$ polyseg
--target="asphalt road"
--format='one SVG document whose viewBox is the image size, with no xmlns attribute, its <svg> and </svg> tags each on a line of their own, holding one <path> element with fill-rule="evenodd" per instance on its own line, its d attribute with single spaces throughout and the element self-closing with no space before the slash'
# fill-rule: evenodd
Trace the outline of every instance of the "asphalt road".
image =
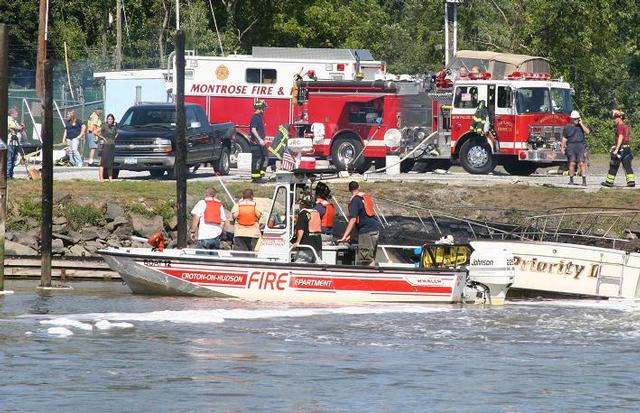
<svg viewBox="0 0 640 413">
<path fill-rule="evenodd" d="M 462 168 L 455 166 L 445 173 L 430 172 L 426 173 L 410 173 L 398 175 L 388 175 L 384 173 L 374 173 L 349 177 L 344 177 L 340 180 L 346 181 L 353 179 L 364 179 L 370 181 L 421 181 L 457 185 L 489 186 L 503 184 L 544 185 L 571 188 L 579 190 L 594 191 L 601 189 L 600 183 L 606 175 L 608 167 L 608 162 L 605 158 L 591 162 L 588 174 L 588 184 L 586 188 L 568 185 L 568 176 L 557 175 L 557 168 L 538 169 L 535 174 L 525 177 L 508 175 L 500 166 L 492 174 L 484 175 L 472 175 L 465 172 Z M 54 167 L 54 180 L 98 180 L 98 167 Z M 213 169 L 209 167 L 204 167 L 189 175 L 189 181 L 205 181 L 214 179 Z M 154 179 L 146 172 L 120 171 L 119 180 L 150 180 Z M 234 169 L 229 176 L 221 177 L 226 181 L 238 180 L 247 182 L 250 178 L 248 171 L 239 171 Z M 18 179 L 27 179 L 27 174 L 24 166 L 17 166 L 13 174 Z M 623 171 L 620 170 L 616 182 L 619 189 L 632 190 L 624 187 Z M 580 178 L 576 176 L 576 182 L 581 182 Z"/>
</svg>

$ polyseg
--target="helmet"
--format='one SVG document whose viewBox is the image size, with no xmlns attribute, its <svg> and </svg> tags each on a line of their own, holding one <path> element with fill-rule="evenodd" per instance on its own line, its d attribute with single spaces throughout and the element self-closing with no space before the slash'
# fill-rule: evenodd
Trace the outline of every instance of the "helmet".
<svg viewBox="0 0 640 413">
<path fill-rule="evenodd" d="M 574 110 L 573 110 L 570 115 L 570 118 L 573 119 L 580 119 L 581 117 L 578 111 Z"/>
<path fill-rule="evenodd" d="M 258 110 L 259 109 L 263 109 L 267 108 L 267 105 L 265 101 L 261 99 L 260 99 L 254 102 L 254 109 Z"/>
</svg>

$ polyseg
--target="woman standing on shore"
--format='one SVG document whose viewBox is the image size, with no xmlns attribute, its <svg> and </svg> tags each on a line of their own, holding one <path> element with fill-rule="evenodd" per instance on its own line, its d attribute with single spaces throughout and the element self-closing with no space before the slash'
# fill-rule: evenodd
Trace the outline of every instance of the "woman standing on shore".
<svg viewBox="0 0 640 413">
<path fill-rule="evenodd" d="M 101 132 L 101 136 L 103 140 L 103 143 L 99 168 L 98 170 L 99 174 L 99 180 L 102 182 L 105 176 L 105 169 L 109 180 L 111 182 L 113 178 L 113 166 L 115 143 L 118 133 L 117 127 L 115 123 L 115 119 L 113 114 L 109 114 L 106 119 L 106 123 L 102 126 Z"/>
</svg>

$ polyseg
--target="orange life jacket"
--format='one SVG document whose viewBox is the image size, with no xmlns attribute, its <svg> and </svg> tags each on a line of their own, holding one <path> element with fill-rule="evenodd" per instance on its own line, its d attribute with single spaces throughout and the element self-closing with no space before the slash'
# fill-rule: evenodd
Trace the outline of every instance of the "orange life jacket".
<svg viewBox="0 0 640 413">
<path fill-rule="evenodd" d="M 308 215 L 308 233 L 321 233 L 321 219 L 320 215 L 318 211 L 314 209 L 303 209 Z"/>
<path fill-rule="evenodd" d="M 321 223 L 322 227 L 327 228 L 333 228 L 334 225 L 335 209 L 332 203 L 324 199 L 316 200 L 316 204 L 322 205 L 325 209 L 325 214 L 321 218 Z"/>
<path fill-rule="evenodd" d="M 376 215 L 375 212 L 374 205 L 372 199 L 369 195 L 364 192 L 358 192 L 352 197 L 351 202 L 352 202 L 355 197 L 360 197 L 363 201 L 365 214 L 369 217 L 373 217 Z M 359 215 L 356 222 L 359 223 Z"/>
<path fill-rule="evenodd" d="M 247 226 L 253 226 L 258 220 L 256 208 L 256 203 L 252 201 L 243 201 L 238 202 L 238 214 L 236 218 L 236 223 L 240 225 Z"/>
<path fill-rule="evenodd" d="M 221 219 L 221 205 L 222 205 L 220 201 L 213 197 L 206 197 L 204 198 L 206 205 L 204 213 L 204 223 L 209 224 L 221 224 L 222 220 Z"/>
</svg>

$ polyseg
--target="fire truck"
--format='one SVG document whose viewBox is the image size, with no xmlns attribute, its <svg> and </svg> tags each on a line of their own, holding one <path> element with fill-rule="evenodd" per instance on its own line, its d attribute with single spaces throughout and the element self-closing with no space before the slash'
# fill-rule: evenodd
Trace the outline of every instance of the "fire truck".
<svg viewBox="0 0 640 413">
<path fill-rule="evenodd" d="M 333 80 L 337 81 L 357 79 L 372 80 L 385 76 L 385 63 L 374 59 L 367 50 L 355 49 L 284 48 L 254 47 L 251 55 L 207 56 L 186 55 L 185 78 L 185 101 L 201 105 L 205 110 L 210 122 L 235 122 L 237 131 L 231 157 L 232 164 L 236 162 L 237 153 L 249 151 L 248 124 L 253 112 L 253 104 L 256 99 L 264 99 L 268 106 L 264 114 L 265 130 L 268 141 L 274 137 L 280 124 L 292 123 L 294 118 L 291 94 L 293 84 L 298 77 L 322 80 Z M 170 70 L 169 83 L 175 91 L 175 78 Z M 175 61 L 172 57 L 171 67 L 175 70 Z"/>
<path fill-rule="evenodd" d="M 426 172 L 437 168 L 448 169 L 452 163 L 458 163 L 468 172 L 474 174 L 487 174 L 500 164 L 511 175 L 531 175 L 537 168 L 563 164 L 567 159 L 559 152 L 563 127 L 569 123 L 569 115 L 572 109 L 572 91 L 569 84 L 561 80 L 552 80 L 547 73 L 518 71 L 504 73 L 509 69 L 546 68 L 539 59 L 526 56 L 498 56 L 494 53 L 490 62 L 482 64 L 480 58 L 471 61 L 482 65 L 482 69 L 492 68 L 501 78 L 495 80 L 488 71 L 468 80 L 452 80 L 453 68 L 445 70 L 426 83 L 406 82 L 363 82 L 353 81 L 331 82 L 301 82 L 296 115 L 297 127 L 313 138 L 315 157 L 329 158 L 338 169 L 367 170 L 372 161 L 379 163 L 389 154 L 396 154 L 403 158 L 400 171 Z M 480 131 L 471 126 L 481 101 L 486 105 L 486 128 Z M 498 64 L 501 59 L 522 64 Z"/>
</svg>

